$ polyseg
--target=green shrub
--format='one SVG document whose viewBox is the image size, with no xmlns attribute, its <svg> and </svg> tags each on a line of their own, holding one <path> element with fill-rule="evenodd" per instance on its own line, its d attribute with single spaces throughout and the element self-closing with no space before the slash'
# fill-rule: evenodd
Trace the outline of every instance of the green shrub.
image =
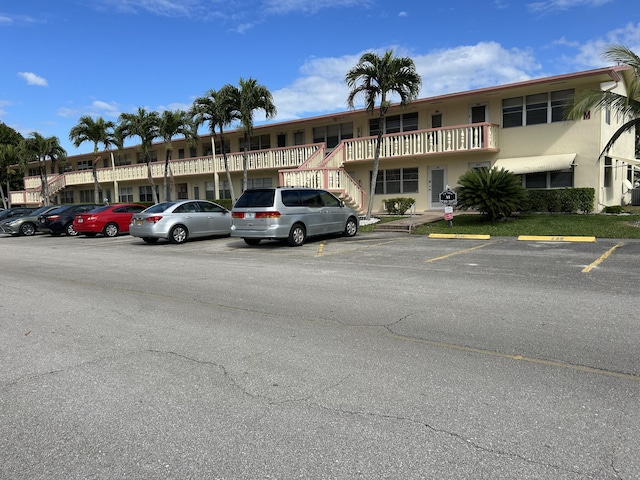
<svg viewBox="0 0 640 480">
<path fill-rule="evenodd" d="M 233 205 L 231 199 L 218 199 L 214 200 L 214 202 L 223 207 L 229 210 L 231 210 Z"/>
<path fill-rule="evenodd" d="M 415 199 L 411 198 L 405 198 L 399 197 L 385 200 L 386 209 L 390 215 L 402 215 L 415 203 Z"/>
<path fill-rule="evenodd" d="M 614 206 L 606 206 L 603 210 L 604 213 L 617 214 L 623 213 L 624 211 L 623 207 L 618 205 Z"/>
<path fill-rule="evenodd" d="M 460 186 L 456 188 L 458 207 L 463 210 L 475 209 L 488 216 L 489 220 L 493 222 L 500 218 L 509 216 L 514 212 L 522 210 L 526 206 L 527 198 L 527 193 L 522 185 L 519 177 L 504 169 L 494 169 L 480 168 L 466 171 L 458 180 Z"/>
<path fill-rule="evenodd" d="M 528 190 L 528 195 L 527 210 L 532 212 L 555 213 L 572 213 L 577 212 L 590 213 L 593 209 L 593 205 L 596 191 L 592 188 L 565 188 L 563 189 L 554 189 L 550 190 L 534 189 Z"/>
</svg>

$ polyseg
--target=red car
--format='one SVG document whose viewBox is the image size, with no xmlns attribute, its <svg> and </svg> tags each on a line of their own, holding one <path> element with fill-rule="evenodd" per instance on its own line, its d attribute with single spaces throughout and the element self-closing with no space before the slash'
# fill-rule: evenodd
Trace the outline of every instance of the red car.
<svg viewBox="0 0 640 480">
<path fill-rule="evenodd" d="M 73 224 L 73 229 L 79 234 L 90 236 L 94 236 L 98 234 L 102 234 L 109 237 L 114 237 L 121 233 L 128 233 L 129 229 L 129 225 L 133 214 L 141 212 L 147 207 L 137 204 L 115 204 L 98 207 L 88 212 L 79 214 L 74 217 Z"/>
</svg>

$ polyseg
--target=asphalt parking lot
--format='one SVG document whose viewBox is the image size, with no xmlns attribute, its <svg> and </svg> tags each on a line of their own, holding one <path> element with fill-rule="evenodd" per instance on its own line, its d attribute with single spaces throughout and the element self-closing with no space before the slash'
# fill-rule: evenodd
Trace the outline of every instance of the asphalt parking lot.
<svg viewBox="0 0 640 480">
<path fill-rule="evenodd" d="M 252 248 L 239 239 L 213 238 L 176 245 L 160 243 L 151 246 L 135 238 L 0 237 L 1 298 L 0 347 L 0 478 L 218 478 L 222 479 L 289 478 L 446 479 L 475 478 L 615 479 L 639 478 L 640 399 L 639 241 L 611 239 L 582 243 L 549 241 L 437 239 L 405 234 L 375 233 L 315 239 L 296 249 L 270 241 Z"/>
</svg>

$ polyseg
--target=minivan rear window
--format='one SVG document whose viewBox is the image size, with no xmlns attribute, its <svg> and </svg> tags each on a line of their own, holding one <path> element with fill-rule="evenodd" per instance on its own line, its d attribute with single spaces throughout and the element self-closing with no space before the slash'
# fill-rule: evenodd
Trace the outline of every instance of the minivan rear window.
<svg viewBox="0 0 640 480">
<path fill-rule="evenodd" d="M 255 190 L 246 190 L 235 203 L 234 208 L 268 207 L 272 207 L 274 204 L 275 189 L 257 189 Z"/>
</svg>

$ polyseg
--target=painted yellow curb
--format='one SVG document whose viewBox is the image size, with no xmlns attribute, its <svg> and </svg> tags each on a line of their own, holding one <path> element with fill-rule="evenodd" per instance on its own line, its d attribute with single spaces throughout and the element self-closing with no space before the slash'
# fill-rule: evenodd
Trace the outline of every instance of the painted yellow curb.
<svg viewBox="0 0 640 480">
<path fill-rule="evenodd" d="M 546 241 L 569 242 L 595 242 L 597 237 L 587 236 L 534 236 L 522 235 L 518 236 L 517 240 L 532 241 Z"/>
<path fill-rule="evenodd" d="M 453 239 L 472 239 L 485 240 L 490 239 L 490 235 L 483 235 L 461 234 L 444 234 L 432 233 L 427 236 L 430 238 Z"/>
</svg>

